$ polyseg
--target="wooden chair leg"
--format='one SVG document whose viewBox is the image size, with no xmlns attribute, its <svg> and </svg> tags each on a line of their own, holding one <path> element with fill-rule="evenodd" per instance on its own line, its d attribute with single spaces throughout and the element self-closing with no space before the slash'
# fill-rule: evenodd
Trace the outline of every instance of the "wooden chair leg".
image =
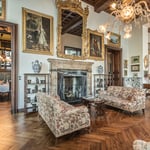
<svg viewBox="0 0 150 150">
<path fill-rule="evenodd" d="M 88 134 L 89 133 L 91 133 L 92 129 L 91 127 L 87 127 Z"/>
</svg>

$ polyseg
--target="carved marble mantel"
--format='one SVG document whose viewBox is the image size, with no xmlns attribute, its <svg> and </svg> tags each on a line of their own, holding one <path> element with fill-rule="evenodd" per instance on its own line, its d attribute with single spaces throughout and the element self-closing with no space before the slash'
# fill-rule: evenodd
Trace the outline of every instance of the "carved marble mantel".
<svg viewBox="0 0 150 150">
<path fill-rule="evenodd" d="M 75 70 L 86 71 L 87 73 L 87 93 L 89 96 L 92 92 L 92 66 L 93 62 L 86 62 L 70 60 L 64 60 L 54 59 L 48 58 L 50 59 L 47 59 L 49 63 L 49 71 L 51 76 L 50 83 L 50 93 L 57 94 L 57 72 L 60 70 Z"/>
</svg>

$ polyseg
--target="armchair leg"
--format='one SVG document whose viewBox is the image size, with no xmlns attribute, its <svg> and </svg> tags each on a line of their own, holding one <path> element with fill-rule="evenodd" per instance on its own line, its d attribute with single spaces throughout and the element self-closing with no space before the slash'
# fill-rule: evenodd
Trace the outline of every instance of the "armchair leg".
<svg viewBox="0 0 150 150">
<path fill-rule="evenodd" d="M 55 137 L 55 141 L 54 145 L 56 146 L 58 143 L 58 138 Z"/>
<path fill-rule="evenodd" d="M 142 109 L 143 114 L 145 114 L 145 109 Z"/>
<path fill-rule="evenodd" d="M 88 134 L 89 133 L 91 133 L 91 127 L 87 127 Z"/>
</svg>

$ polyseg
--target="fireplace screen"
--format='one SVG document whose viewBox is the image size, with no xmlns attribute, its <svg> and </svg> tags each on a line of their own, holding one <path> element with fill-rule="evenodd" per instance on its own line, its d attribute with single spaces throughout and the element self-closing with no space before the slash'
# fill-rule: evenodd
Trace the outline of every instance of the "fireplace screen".
<svg viewBox="0 0 150 150">
<path fill-rule="evenodd" d="M 68 71 L 65 70 L 58 72 L 58 91 L 57 89 L 58 94 L 62 100 L 63 100 L 69 103 L 76 103 L 80 102 L 82 97 L 85 96 L 86 96 L 87 92 L 86 90 L 87 88 L 87 73 L 82 71 Z"/>
</svg>

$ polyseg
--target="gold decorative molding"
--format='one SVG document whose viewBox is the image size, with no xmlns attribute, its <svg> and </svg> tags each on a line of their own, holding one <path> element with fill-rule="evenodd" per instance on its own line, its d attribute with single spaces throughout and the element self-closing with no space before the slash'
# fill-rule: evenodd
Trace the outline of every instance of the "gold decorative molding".
<svg viewBox="0 0 150 150">
<path fill-rule="evenodd" d="M 0 20 L 5 20 L 6 18 L 6 0 L 1 0 L 1 7 L 0 5 L 1 9 Z"/>
<path fill-rule="evenodd" d="M 84 59 L 86 55 L 87 44 L 86 40 L 87 34 L 86 25 L 87 27 L 87 17 L 89 13 L 89 11 L 88 7 L 82 8 L 81 3 L 79 0 L 56 0 L 56 5 L 58 9 L 58 26 L 57 33 L 58 37 L 57 42 L 57 56 L 63 58 L 67 58 L 75 60 L 76 59 Z M 65 55 L 64 50 L 62 48 L 62 39 L 61 35 L 62 31 L 62 10 L 69 10 L 78 14 L 83 18 L 82 36 L 82 49 L 81 51 L 82 55 L 81 56 Z"/>
</svg>

